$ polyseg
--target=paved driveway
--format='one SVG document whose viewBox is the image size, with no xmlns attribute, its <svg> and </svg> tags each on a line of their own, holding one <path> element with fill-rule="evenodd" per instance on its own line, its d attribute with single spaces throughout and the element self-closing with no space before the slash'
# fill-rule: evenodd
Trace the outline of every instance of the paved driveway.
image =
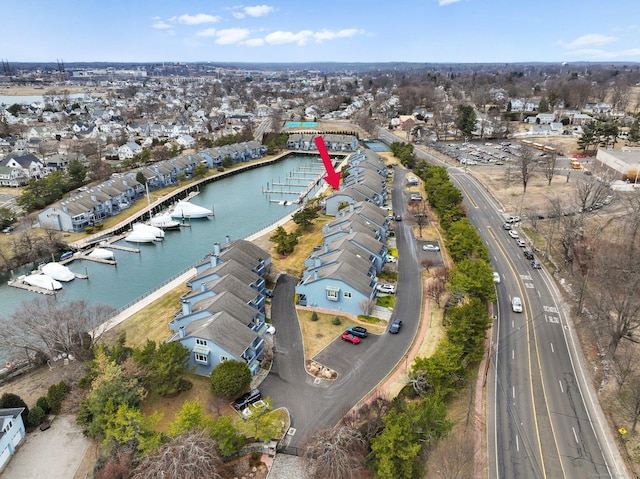
<svg viewBox="0 0 640 479">
<path fill-rule="evenodd" d="M 88 448 L 92 443 L 82 434 L 82 430 L 76 423 L 74 416 L 57 416 L 48 430 L 44 431 L 37 430 L 28 434 L 1 475 L 3 479 L 68 479 L 73 478 Z"/>
</svg>

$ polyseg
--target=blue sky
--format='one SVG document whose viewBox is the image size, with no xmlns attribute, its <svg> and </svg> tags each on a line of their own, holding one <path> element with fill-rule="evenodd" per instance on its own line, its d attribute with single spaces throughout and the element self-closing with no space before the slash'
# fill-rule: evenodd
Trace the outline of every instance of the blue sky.
<svg viewBox="0 0 640 479">
<path fill-rule="evenodd" d="M 498 62 L 560 62 L 565 61 L 640 62 L 640 3 L 636 0 L 339 0 L 276 0 L 271 2 L 239 3 L 221 0 L 0 0 L 1 24 L 0 57 L 10 62 L 55 61 L 62 58 L 66 63 L 90 61 L 131 62 L 304 62 L 323 61 L 348 62 L 456 62 L 475 63 Z"/>
</svg>

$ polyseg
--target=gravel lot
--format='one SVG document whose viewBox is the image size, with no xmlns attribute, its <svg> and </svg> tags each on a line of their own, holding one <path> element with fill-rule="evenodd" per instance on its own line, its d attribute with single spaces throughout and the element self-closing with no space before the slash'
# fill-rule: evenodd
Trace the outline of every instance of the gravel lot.
<svg viewBox="0 0 640 479">
<path fill-rule="evenodd" d="M 2 474 L 2 479 L 68 479 L 73 478 L 87 450 L 93 444 L 82 433 L 81 429 L 76 423 L 74 416 L 57 416 L 48 430 L 44 431 L 37 430 L 28 434 Z"/>
</svg>

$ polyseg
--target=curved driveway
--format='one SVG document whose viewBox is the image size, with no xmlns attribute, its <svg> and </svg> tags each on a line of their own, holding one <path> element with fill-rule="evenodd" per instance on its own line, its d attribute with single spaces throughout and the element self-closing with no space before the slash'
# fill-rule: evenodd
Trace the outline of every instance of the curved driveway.
<svg viewBox="0 0 640 479">
<path fill-rule="evenodd" d="M 271 398 L 275 407 L 288 407 L 296 433 L 287 437 L 289 447 L 300 447 L 307 436 L 315 430 L 333 426 L 355 405 L 373 390 L 403 358 L 410 345 L 417 330 L 421 309 L 422 291 L 417 247 L 410 226 L 402 222 L 396 222 L 396 245 L 399 252 L 398 269 L 399 275 L 395 309 L 392 318 L 399 317 L 403 320 L 403 328 L 399 335 L 371 335 L 356 346 L 337 338 L 315 358 L 338 372 L 337 380 L 316 379 L 305 372 L 302 339 L 294 303 L 294 292 L 298 279 L 289 275 L 281 275 L 277 282 L 272 303 L 272 320 L 277 329 L 275 358 L 272 370 L 260 387 L 262 394 Z M 405 170 L 397 166 L 392 195 L 395 214 L 406 215 L 406 199 L 404 195 Z"/>
</svg>

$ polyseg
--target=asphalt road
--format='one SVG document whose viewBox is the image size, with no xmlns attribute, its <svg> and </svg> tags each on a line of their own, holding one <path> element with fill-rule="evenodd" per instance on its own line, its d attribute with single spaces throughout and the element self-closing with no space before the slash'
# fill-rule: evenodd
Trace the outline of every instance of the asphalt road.
<svg viewBox="0 0 640 479">
<path fill-rule="evenodd" d="M 276 351 L 273 369 L 260 387 L 263 395 L 270 397 L 276 407 L 288 407 L 295 433 L 288 435 L 284 443 L 291 448 L 299 448 L 313 431 L 333 426 L 355 405 L 377 387 L 382 380 L 401 362 L 409 347 L 417 330 L 421 314 L 422 294 L 418 248 L 409 225 L 402 221 L 396 223 L 396 245 L 399 252 L 398 269 L 399 274 L 396 305 L 392 318 L 400 317 L 404 323 L 400 334 L 371 335 L 356 346 L 337 338 L 318 354 L 316 359 L 338 372 L 336 380 L 317 379 L 306 372 L 304 365 L 304 354 L 301 335 L 294 303 L 294 293 L 298 278 L 287 275 L 279 276 L 272 301 L 272 320 L 278 332 L 275 337 Z M 404 193 L 405 169 L 396 166 L 392 195 L 394 212 L 405 216 L 407 201 Z"/>
<path fill-rule="evenodd" d="M 490 374 L 487 389 L 487 420 L 489 477 L 502 479 L 519 478 L 627 478 L 625 468 L 601 409 L 589 376 L 583 368 L 583 357 L 560 293 L 546 270 L 533 270 L 514 240 L 500 227 L 509 212 L 500 212 L 500 206 L 490 193 L 463 168 L 449 164 L 449 175 L 462 191 L 468 207 L 468 216 L 489 248 L 494 265 L 501 276 L 501 283 L 497 285 L 498 300 L 493 331 Z M 522 297 L 524 305 L 524 313 L 513 313 L 511 306 L 513 296 Z M 419 158 L 443 165 L 437 158 L 418 147 L 415 152 Z M 398 137 L 379 128 L 379 137 L 388 142 L 398 141 Z"/>
<path fill-rule="evenodd" d="M 491 376 L 488 387 L 488 436 L 490 460 L 490 478 L 551 478 L 624 477 L 616 458 L 617 453 L 588 377 L 581 365 L 581 356 L 560 295 L 545 269 L 535 270 L 512 238 L 501 227 L 506 215 L 497 212 L 498 206 L 490 194 L 461 168 L 449 168 L 450 176 L 460 186 L 468 206 L 468 216 L 487 245 L 502 282 L 497 285 L 498 298 L 493 343 Z M 513 313 L 510 300 L 515 296 L 522 298 L 524 306 L 523 313 Z"/>
</svg>

